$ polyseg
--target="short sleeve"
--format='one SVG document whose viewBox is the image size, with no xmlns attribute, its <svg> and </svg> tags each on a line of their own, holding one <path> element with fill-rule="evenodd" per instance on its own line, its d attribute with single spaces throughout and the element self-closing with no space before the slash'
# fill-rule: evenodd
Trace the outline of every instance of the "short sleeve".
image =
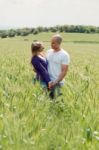
<svg viewBox="0 0 99 150">
<path fill-rule="evenodd" d="M 66 54 L 64 53 L 62 57 L 62 64 L 69 65 L 70 63 L 70 56 L 67 52 Z"/>
</svg>

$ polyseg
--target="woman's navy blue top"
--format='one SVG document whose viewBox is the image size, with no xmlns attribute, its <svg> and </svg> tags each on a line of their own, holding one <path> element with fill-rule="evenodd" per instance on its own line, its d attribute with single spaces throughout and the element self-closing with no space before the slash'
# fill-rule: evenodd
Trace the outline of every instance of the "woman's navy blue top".
<svg viewBox="0 0 99 150">
<path fill-rule="evenodd" d="M 43 59 L 44 58 L 42 58 L 38 56 L 34 56 L 34 58 L 33 56 L 31 62 L 37 73 L 37 80 L 39 80 L 44 81 L 48 86 L 48 84 L 51 80 L 48 72 L 48 61 Z"/>
</svg>

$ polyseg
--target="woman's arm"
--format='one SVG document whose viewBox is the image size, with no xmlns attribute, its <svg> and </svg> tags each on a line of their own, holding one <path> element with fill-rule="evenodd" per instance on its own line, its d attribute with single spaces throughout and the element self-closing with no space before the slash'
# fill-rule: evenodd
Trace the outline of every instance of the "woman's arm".
<svg viewBox="0 0 99 150">
<path fill-rule="evenodd" d="M 40 59 L 35 59 L 35 61 L 32 61 L 32 63 L 36 71 L 39 72 L 39 73 L 44 80 L 48 85 L 49 81 L 50 83 L 51 81 L 48 71 L 47 71 L 45 67 L 44 69 L 44 67 L 39 60 Z"/>
</svg>

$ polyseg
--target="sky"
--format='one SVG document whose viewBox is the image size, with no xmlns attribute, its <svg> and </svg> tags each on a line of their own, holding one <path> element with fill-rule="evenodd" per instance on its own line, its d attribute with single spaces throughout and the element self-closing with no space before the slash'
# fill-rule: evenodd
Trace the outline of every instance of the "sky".
<svg viewBox="0 0 99 150">
<path fill-rule="evenodd" d="M 51 26 L 68 24 L 79 25 L 92 25 L 99 26 L 99 0 L 0 0 L 0 28 L 5 28 L 10 27 L 14 28 L 19 27 L 28 27 L 47 26 Z"/>
</svg>

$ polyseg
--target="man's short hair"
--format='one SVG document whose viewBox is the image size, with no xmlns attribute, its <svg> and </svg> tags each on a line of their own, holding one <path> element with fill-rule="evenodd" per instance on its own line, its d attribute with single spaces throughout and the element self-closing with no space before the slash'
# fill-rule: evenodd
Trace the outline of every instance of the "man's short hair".
<svg viewBox="0 0 99 150">
<path fill-rule="evenodd" d="M 56 39 L 58 42 L 59 43 L 61 44 L 63 40 L 62 36 L 59 34 L 57 34 L 53 36 L 52 39 Z"/>
</svg>

